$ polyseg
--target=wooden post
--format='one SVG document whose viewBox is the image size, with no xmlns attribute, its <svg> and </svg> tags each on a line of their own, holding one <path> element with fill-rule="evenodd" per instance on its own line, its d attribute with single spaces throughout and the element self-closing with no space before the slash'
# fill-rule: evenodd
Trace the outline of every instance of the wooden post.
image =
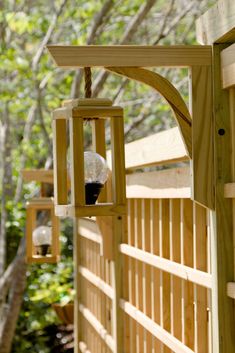
<svg viewBox="0 0 235 353">
<path fill-rule="evenodd" d="M 234 329 L 235 325 L 234 308 L 234 303 L 232 299 L 227 297 L 226 287 L 228 282 L 233 280 L 234 273 L 233 272 L 233 248 L 232 213 L 232 201 L 224 198 L 224 184 L 230 181 L 231 176 L 230 145 L 230 129 L 228 92 L 224 91 L 221 86 L 220 65 L 220 52 L 226 46 L 221 44 L 215 44 L 213 48 L 213 59 L 214 63 L 213 67 L 214 87 L 214 111 L 215 123 L 214 138 L 215 160 L 215 168 L 216 178 L 215 185 L 216 189 L 215 210 L 211 215 L 213 231 L 212 238 L 212 274 L 213 278 L 212 299 L 213 341 L 213 353 L 234 353 L 235 349 L 235 340 Z"/>
</svg>

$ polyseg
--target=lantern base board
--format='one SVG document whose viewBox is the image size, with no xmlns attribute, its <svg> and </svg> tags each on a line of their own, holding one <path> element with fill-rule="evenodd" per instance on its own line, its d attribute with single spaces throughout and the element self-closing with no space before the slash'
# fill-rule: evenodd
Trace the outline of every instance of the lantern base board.
<svg viewBox="0 0 235 353">
<path fill-rule="evenodd" d="M 59 262 L 60 258 L 60 256 L 47 255 L 47 256 L 34 255 L 31 257 L 26 257 L 26 263 L 30 264 L 35 263 L 55 263 Z"/>
<path fill-rule="evenodd" d="M 116 205 L 112 203 L 97 203 L 99 204 L 91 205 L 80 206 L 66 205 L 55 205 L 55 215 L 59 217 L 72 217 L 70 218 L 79 217 L 103 216 L 113 216 L 121 214 L 126 214 L 126 205 Z"/>
</svg>

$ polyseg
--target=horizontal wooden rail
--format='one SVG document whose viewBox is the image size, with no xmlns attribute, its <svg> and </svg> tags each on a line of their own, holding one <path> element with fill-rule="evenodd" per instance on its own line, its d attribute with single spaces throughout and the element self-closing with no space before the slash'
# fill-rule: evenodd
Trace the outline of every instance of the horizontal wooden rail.
<svg viewBox="0 0 235 353">
<path fill-rule="evenodd" d="M 87 280 L 92 284 L 102 291 L 102 292 L 112 300 L 113 300 L 114 296 L 114 291 L 112 287 L 105 282 L 99 277 L 94 274 L 86 268 L 81 266 L 80 265 L 79 270 L 80 274 Z"/>
<path fill-rule="evenodd" d="M 82 206 L 64 205 L 56 205 L 55 208 L 55 212 L 56 216 L 61 217 L 69 217 L 74 218 L 89 217 L 93 215 L 100 216 L 114 216 L 118 214 L 125 214 L 126 212 L 126 206 L 124 205 L 116 205 L 112 203 L 102 203 L 104 204 L 99 203 L 99 204 L 90 205 L 86 205 L 86 207 Z"/>
<path fill-rule="evenodd" d="M 161 132 L 157 133 L 147 137 L 131 142 L 125 145 L 125 166 L 127 170 L 135 169 L 143 167 L 173 163 L 189 160 L 180 132 L 178 127 L 177 127 Z M 107 156 L 108 163 L 111 167 L 111 153 L 112 152 L 108 151 Z"/>
<path fill-rule="evenodd" d="M 78 231 L 79 235 L 96 243 L 102 244 L 102 237 L 99 230 L 98 226 L 95 221 L 96 220 L 86 218 L 84 218 L 79 219 Z"/>
<path fill-rule="evenodd" d="M 26 169 L 22 169 L 21 172 L 22 176 L 25 181 L 29 182 L 33 181 L 46 183 L 53 184 L 53 171 L 52 169 L 48 170 L 42 169 L 32 169 L 28 170 Z"/>
<path fill-rule="evenodd" d="M 191 349 L 186 346 L 167 331 L 159 325 L 152 320 L 147 316 L 127 301 L 121 300 L 120 305 L 123 310 L 127 314 L 153 335 L 155 337 L 172 350 L 173 352 L 178 353 L 195 353 Z"/>
<path fill-rule="evenodd" d="M 125 255 L 129 256 L 144 263 L 169 273 L 176 276 L 194 283 L 195 284 L 208 288 L 212 289 L 212 277 L 210 274 L 172 261 L 136 248 L 127 244 L 120 244 L 120 252 Z"/>
<path fill-rule="evenodd" d="M 176 168 L 153 172 L 149 172 L 130 174 L 126 176 L 126 192 L 127 198 L 149 198 L 153 199 L 176 198 L 191 198 L 190 177 L 190 171 L 188 167 L 183 168 Z"/>
<path fill-rule="evenodd" d="M 222 84 L 223 88 L 228 88 L 235 85 L 235 44 L 232 45 L 225 49 L 221 52 L 221 59 L 222 77 Z"/>
<path fill-rule="evenodd" d="M 112 336 L 109 335 L 107 331 L 103 326 L 91 312 L 91 311 L 81 304 L 79 304 L 79 310 L 83 316 L 95 330 L 98 334 L 103 340 L 107 345 L 111 351 L 114 351 L 115 344 L 113 339 Z"/>
<path fill-rule="evenodd" d="M 231 282 L 227 283 L 227 294 L 230 298 L 235 299 L 235 282 Z"/>
<path fill-rule="evenodd" d="M 101 46 L 91 45 L 87 46 L 49 45 L 47 48 L 57 66 L 65 68 L 88 67 L 109 67 L 113 66 L 136 67 L 156 67 L 160 66 L 169 67 L 188 67 L 198 65 L 211 65 L 211 47 L 207 46 L 185 46 L 181 45 L 167 46 L 146 46 L 126 45 L 122 46 L 118 45 L 114 46 Z"/>
</svg>

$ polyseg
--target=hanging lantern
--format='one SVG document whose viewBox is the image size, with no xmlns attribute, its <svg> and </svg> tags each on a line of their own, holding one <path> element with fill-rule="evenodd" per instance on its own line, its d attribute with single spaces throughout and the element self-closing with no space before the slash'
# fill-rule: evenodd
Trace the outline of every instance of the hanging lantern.
<svg viewBox="0 0 235 353">
<path fill-rule="evenodd" d="M 53 141 L 54 163 L 54 181 L 55 211 L 56 215 L 64 217 L 109 216 L 124 214 L 126 210 L 126 196 L 124 146 L 123 108 L 112 106 L 112 102 L 107 99 L 96 99 L 86 98 L 84 99 L 77 99 L 65 102 L 63 107 L 55 110 L 53 113 Z M 84 120 L 94 120 L 97 127 L 99 121 L 104 119 L 108 120 L 110 124 L 111 138 L 111 152 L 112 160 L 111 165 L 112 173 L 110 173 L 106 160 L 96 151 L 92 152 L 84 151 L 84 139 L 83 134 Z M 99 194 L 110 174 L 112 177 L 112 193 L 111 202 L 102 199 L 102 204 L 99 200 Z M 67 170 L 67 162 L 68 148 L 69 150 L 69 161 L 70 171 Z M 71 186 L 71 193 L 69 201 L 69 183 Z M 94 139 L 98 131 L 94 131 L 92 138 Z M 67 132 L 69 129 L 69 141 L 67 141 Z M 68 183 L 69 175 L 72 180 Z"/>
<path fill-rule="evenodd" d="M 55 216 L 54 211 L 54 203 L 53 198 L 48 198 L 45 197 L 41 198 L 36 198 L 31 200 L 26 203 L 26 259 L 27 263 L 55 263 L 59 261 L 59 219 Z"/>
</svg>

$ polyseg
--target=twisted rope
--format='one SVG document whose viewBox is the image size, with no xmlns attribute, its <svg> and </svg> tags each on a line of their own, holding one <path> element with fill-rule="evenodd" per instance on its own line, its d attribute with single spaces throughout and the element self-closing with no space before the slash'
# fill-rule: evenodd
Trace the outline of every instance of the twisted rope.
<svg viewBox="0 0 235 353">
<path fill-rule="evenodd" d="M 85 98 L 91 98 L 92 92 L 92 88 L 91 90 L 92 84 L 91 73 L 91 69 L 90 67 L 86 67 L 84 68 L 85 80 Z"/>
</svg>

